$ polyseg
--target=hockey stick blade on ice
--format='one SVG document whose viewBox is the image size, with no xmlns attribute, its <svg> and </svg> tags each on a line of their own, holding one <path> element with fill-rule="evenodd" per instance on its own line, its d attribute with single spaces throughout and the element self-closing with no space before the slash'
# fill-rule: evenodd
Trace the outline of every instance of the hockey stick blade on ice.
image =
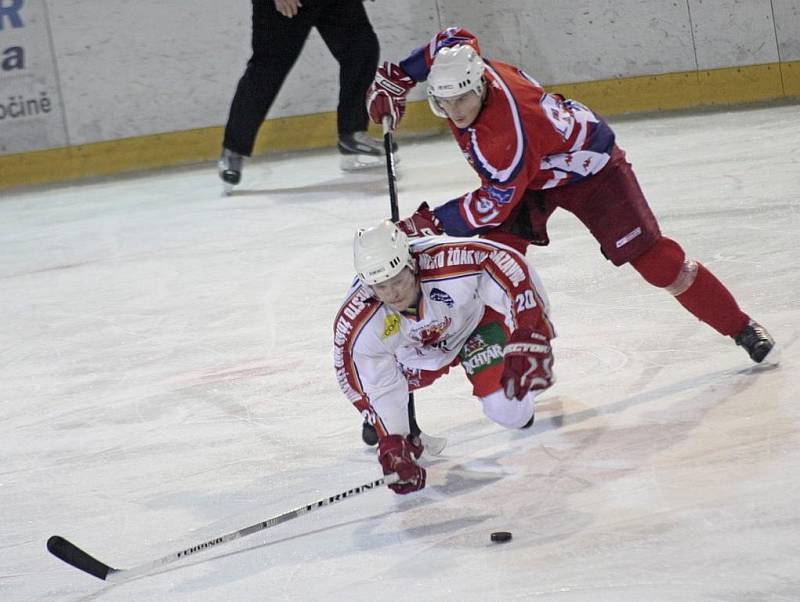
<svg viewBox="0 0 800 602">
<path fill-rule="evenodd" d="M 112 568 L 96 559 L 67 540 L 58 535 L 54 535 L 49 538 L 47 542 L 47 548 L 50 553 L 71 565 L 102 580 L 106 580 L 110 573 L 118 572 L 118 570 Z"/>
<path fill-rule="evenodd" d="M 155 560 L 145 562 L 127 569 L 114 568 L 95 558 L 66 539 L 57 535 L 51 536 L 46 543 L 48 551 L 61 560 L 99 579 L 111 582 L 119 582 L 147 574 L 161 567 L 192 555 L 278 525 L 323 507 L 331 505 L 364 492 L 397 482 L 400 478 L 395 473 L 368 482 L 336 495 L 324 498 L 233 532 L 218 536 Z"/>
</svg>

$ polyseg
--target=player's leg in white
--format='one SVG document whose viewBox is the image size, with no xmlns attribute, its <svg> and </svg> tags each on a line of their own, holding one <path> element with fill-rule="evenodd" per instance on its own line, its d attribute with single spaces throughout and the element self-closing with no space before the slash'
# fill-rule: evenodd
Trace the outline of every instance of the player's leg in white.
<svg viewBox="0 0 800 602">
<path fill-rule="evenodd" d="M 484 414 L 498 424 L 506 428 L 513 429 L 528 428 L 533 424 L 535 408 L 535 392 L 531 391 L 520 401 L 508 399 L 501 388 L 494 392 L 480 398 Z"/>
</svg>

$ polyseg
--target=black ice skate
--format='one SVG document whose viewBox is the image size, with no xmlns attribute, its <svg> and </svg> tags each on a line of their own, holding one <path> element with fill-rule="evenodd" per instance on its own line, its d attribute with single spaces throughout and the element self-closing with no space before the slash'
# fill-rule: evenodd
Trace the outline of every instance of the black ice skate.
<svg viewBox="0 0 800 602">
<path fill-rule="evenodd" d="M 369 446 L 373 446 L 377 445 L 378 441 L 378 436 L 373 426 L 367 422 L 364 422 L 362 426 L 362 439 L 365 444 Z"/>
<path fill-rule="evenodd" d="M 758 363 L 762 362 L 772 349 L 774 345 L 774 340 L 769 334 L 764 327 L 751 319 L 748 323 L 735 338 L 736 344 L 745 348 L 752 360 Z"/>
<path fill-rule="evenodd" d="M 241 179 L 241 174 L 243 159 L 242 155 L 228 149 L 224 148 L 218 163 L 219 175 L 223 182 L 225 195 L 231 194 L 233 187 L 239 183 Z"/>
<path fill-rule="evenodd" d="M 340 134 L 337 145 L 341 156 L 340 166 L 343 171 L 355 171 L 370 168 L 385 166 L 385 155 L 383 141 L 371 138 L 365 130 L 349 134 Z M 398 145 L 394 144 L 393 151 L 397 150 Z"/>
</svg>

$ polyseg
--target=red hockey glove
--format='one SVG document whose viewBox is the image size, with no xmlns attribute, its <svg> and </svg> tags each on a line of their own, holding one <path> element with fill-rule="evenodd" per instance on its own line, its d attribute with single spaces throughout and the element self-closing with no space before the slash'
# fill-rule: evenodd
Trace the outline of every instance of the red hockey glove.
<svg viewBox="0 0 800 602">
<path fill-rule="evenodd" d="M 427 203 L 422 203 L 413 215 L 400 221 L 396 225 L 410 238 L 416 238 L 426 236 L 433 236 L 443 234 L 444 230 L 441 225 L 440 221 L 430 209 Z"/>
<path fill-rule="evenodd" d="M 372 121 L 380 125 L 384 116 L 390 116 L 391 120 L 390 128 L 395 130 L 405 111 L 406 95 L 416 84 L 399 65 L 385 61 L 382 66 L 378 68 L 373 82 L 367 91 L 366 98 L 367 110 Z"/>
<path fill-rule="evenodd" d="M 508 399 L 516 399 L 521 400 L 530 391 L 537 391 L 546 389 L 551 386 L 554 380 L 551 369 L 553 361 L 552 353 L 548 338 L 544 335 L 533 331 L 529 328 L 522 327 L 514 331 L 504 349 L 504 368 L 501 378 L 501 384 Z"/>
<path fill-rule="evenodd" d="M 425 469 L 416 464 L 415 459 L 421 456 L 423 449 L 421 442 L 410 435 L 406 437 L 399 435 L 389 435 L 381 439 L 379 443 L 379 459 L 385 475 L 397 473 L 401 480 L 388 486 L 397 494 L 407 494 L 425 488 L 426 474 Z"/>
</svg>

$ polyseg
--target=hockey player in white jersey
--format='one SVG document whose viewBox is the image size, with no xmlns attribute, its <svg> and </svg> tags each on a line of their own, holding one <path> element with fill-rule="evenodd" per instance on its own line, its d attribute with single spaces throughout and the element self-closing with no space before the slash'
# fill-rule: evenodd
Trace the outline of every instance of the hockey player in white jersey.
<svg viewBox="0 0 800 602">
<path fill-rule="evenodd" d="M 354 260 L 357 277 L 337 315 L 334 326 L 334 350 L 336 375 L 341 389 L 379 436 L 378 455 L 384 474 L 398 473 L 401 480 L 389 487 L 402 495 L 425 487 L 426 470 L 416 463 L 423 450 L 420 440 L 411 434 L 407 409 L 409 392 L 428 385 L 457 365 L 462 366 L 487 417 L 509 429 L 525 428 L 533 424 L 535 395 L 553 384 L 551 340 L 555 333 L 548 317 L 546 294 L 534 270 L 520 253 L 502 244 L 484 240 L 437 237 L 417 240 L 410 247 L 407 236 L 388 220 L 375 227 L 357 231 L 354 243 Z"/>
</svg>

